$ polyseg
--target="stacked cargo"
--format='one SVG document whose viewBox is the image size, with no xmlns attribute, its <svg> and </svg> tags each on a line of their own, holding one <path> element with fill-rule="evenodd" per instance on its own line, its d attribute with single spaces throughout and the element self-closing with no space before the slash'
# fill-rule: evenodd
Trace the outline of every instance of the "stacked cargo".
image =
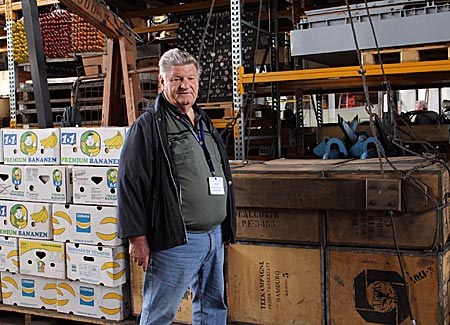
<svg viewBox="0 0 450 325">
<path fill-rule="evenodd" d="M 443 165 L 420 158 L 391 158 L 392 165 L 384 164 L 382 174 L 378 159 L 361 161 L 341 160 L 322 161 L 279 160 L 236 169 L 234 175 L 238 212 L 238 237 L 240 242 L 228 251 L 228 284 L 231 320 L 255 324 L 291 323 L 308 320 L 310 324 L 378 324 L 406 324 L 413 318 L 417 323 L 448 324 L 449 310 L 447 284 L 449 280 L 449 257 L 447 244 L 450 231 L 448 209 L 445 204 L 449 182 L 448 173 Z M 286 268 L 288 275 L 288 282 L 282 277 Z M 248 306 L 252 306 L 252 313 L 248 313 Z M 289 283 L 296 285 L 289 289 Z"/>
<path fill-rule="evenodd" d="M 40 308 L 53 309 L 59 312 L 113 320 L 124 320 L 130 313 L 129 268 L 127 253 L 123 241 L 118 238 L 116 214 L 116 181 L 120 152 L 125 134 L 125 127 L 109 127 L 105 128 L 77 128 L 26 130 L 3 130 L 4 165 L 0 165 L 0 216 L 3 220 L 0 225 L 0 234 L 9 236 L 0 239 L 2 245 L 0 263 L 3 303 Z"/>
<path fill-rule="evenodd" d="M 4 304 L 17 304 L 21 306 L 57 310 L 57 293 L 56 289 L 57 279 L 65 279 L 65 256 L 64 243 L 53 241 L 53 237 L 51 216 L 53 203 L 66 203 L 72 201 L 71 171 L 69 167 L 60 166 L 60 134 L 58 129 L 28 130 L 12 130 L 3 129 L 3 159 L 4 165 L 1 165 L 2 190 L 0 196 L 0 212 L 1 224 L 0 233 L 7 236 L 4 240 L 17 241 L 16 251 L 11 250 L 5 258 L 6 266 L 1 269 L 2 296 Z"/>
</svg>

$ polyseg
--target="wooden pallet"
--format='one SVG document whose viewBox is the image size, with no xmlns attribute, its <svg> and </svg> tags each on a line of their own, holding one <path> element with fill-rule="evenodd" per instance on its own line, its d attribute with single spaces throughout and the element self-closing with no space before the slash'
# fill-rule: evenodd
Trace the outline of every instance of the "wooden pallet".
<svg viewBox="0 0 450 325">
<path fill-rule="evenodd" d="M 60 313 L 56 311 L 24 307 L 19 306 L 5 305 L 0 303 L 0 309 L 2 315 L 6 312 L 11 312 L 23 315 L 23 325 L 38 325 L 37 320 L 42 324 L 65 324 L 69 325 L 76 324 L 86 324 L 109 325 L 130 325 L 135 324 L 135 317 L 132 316 L 126 320 L 122 321 L 113 321 L 80 316 L 69 314 Z M 63 322 L 58 322 L 58 320 L 66 320 Z M 44 322 L 46 318 L 47 322 Z M 32 319 L 34 318 L 36 322 Z"/>
<path fill-rule="evenodd" d="M 414 62 L 444 60 L 450 59 L 450 44 L 433 45 L 414 47 L 410 47 L 386 49 L 380 50 L 381 59 L 383 64 L 391 63 Z M 364 65 L 379 64 L 378 50 L 369 50 L 367 51 L 362 51 L 362 62 Z"/>
<path fill-rule="evenodd" d="M 231 102 L 211 102 L 209 103 L 198 103 L 198 106 L 204 110 L 206 110 L 209 116 L 213 119 L 225 119 L 230 118 L 231 120 L 234 116 L 233 103 Z"/>
</svg>

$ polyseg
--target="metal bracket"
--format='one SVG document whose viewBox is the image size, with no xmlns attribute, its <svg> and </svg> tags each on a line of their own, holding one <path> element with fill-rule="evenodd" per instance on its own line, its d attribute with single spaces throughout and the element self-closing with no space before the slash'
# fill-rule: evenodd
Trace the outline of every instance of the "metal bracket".
<svg viewBox="0 0 450 325">
<path fill-rule="evenodd" d="M 381 179 L 377 180 L 371 179 L 373 180 L 366 180 L 366 210 L 384 210 L 401 211 L 401 180 L 393 179 Z"/>
</svg>

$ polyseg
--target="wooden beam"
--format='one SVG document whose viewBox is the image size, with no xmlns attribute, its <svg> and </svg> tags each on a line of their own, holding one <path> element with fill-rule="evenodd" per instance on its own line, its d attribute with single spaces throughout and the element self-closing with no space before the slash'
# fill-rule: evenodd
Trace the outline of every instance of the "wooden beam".
<svg viewBox="0 0 450 325">
<path fill-rule="evenodd" d="M 114 38 L 125 37 L 129 43 L 133 43 L 134 37 L 132 30 L 121 18 L 111 11 L 102 3 L 98 2 L 95 0 L 61 0 L 60 2 L 69 8 L 74 12 L 101 31 L 109 38 Z"/>
<path fill-rule="evenodd" d="M 377 200 L 373 193 L 367 193 L 366 179 L 338 178 L 305 178 L 300 175 L 290 174 L 260 174 L 256 173 L 248 174 L 240 173 L 238 169 L 233 175 L 237 207 L 254 208 L 294 209 L 307 210 L 320 208 L 324 210 L 359 211 L 366 211 L 368 204 Z M 385 210 L 397 211 L 399 206 L 403 212 L 413 212 L 429 210 L 433 207 L 426 197 L 411 185 L 402 180 L 400 193 L 391 207 L 388 201 L 384 202 Z M 375 206 L 382 206 L 383 202 L 376 202 Z M 379 200 L 388 199 L 380 195 Z M 382 182 L 383 180 L 378 179 L 373 182 Z"/>
<path fill-rule="evenodd" d="M 138 27 L 133 29 L 135 33 L 139 34 L 148 33 L 158 32 L 174 30 L 178 30 L 179 26 L 179 23 L 174 23 L 170 24 L 165 24 L 156 26 L 144 27 Z"/>
<path fill-rule="evenodd" d="M 107 73 L 104 82 L 103 100 L 102 109 L 102 120 L 101 125 L 106 126 L 121 125 L 119 120 L 121 120 L 120 102 L 121 86 L 121 64 L 118 40 L 108 39 L 107 44 Z"/>
<path fill-rule="evenodd" d="M 127 110 L 127 115 L 128 125 L 130 125 L 136 120 L 138 111 L 138 107 L 142 100 L 140 89 L 140 84 L 139 75 L 135 74 L 129 74 L 129 71 L 136 70 L 136 52 L 129 48 L 134 47 L 135 49 L 135 44 L 128 46 L 124 38 L 122 36 L 119 40 L 119 44 L 121 59 L 123 82 L 124 83 L 125 99 Z"/>
<path fill-rule="evenodd" d="M 197 1 L 199 2 L 181 4 L 179 5 L 171 5 L 151 8 L 144 10 L 129 11 L 127 12 L 121 13 L 121 17 L 126 18 L 132 18 L 141 17 L 154 16 L 172 13 L 189 12 L 201 10 L 209 9 L 211 5 L 211 1 Z M 221 7 L 225 7 L 230 6 L 230 0 L 216 0 L 215 3 L 215 8 Z M 259 0 L 246 0 L 246 4 L 259 3 Z"/>
</svg>

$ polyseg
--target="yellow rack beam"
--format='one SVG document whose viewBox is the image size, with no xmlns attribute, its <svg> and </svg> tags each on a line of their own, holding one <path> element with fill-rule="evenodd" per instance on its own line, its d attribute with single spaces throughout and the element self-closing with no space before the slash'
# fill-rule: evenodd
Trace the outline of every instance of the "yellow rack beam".
<svg viewBox="0 0 450 325">
<path fill-rule="evenodd" d="M 254 74 L 250 73 L 244 74 L 241 67 L 239 77 L 239 89 L 243 90 L 243 84 L 275 82 L 291 81 L 310 80 L 352 78 L 360 76 L 359 72 L 360 66 L 349 66 L 347 67 L 323 68 L 300 70 L 295 70 L 276 72 L 260 73 Z M 440 60 L 438 61 L 408 62 L 389 64 L 384 64 L 385 75 L 392 75 L 418 73 L 426 73 L 450 71 L 450 60 Z M 382 76 L 382 71 L 380 65 L 368 65 L 364 67 L 367 77 L 376 76 Z"/>
<path fill-rule="evenodd" d="M 37 0 L 37 6 L 42 6 L 51 5 L 59 3 L 59 0 Z M 21 1 L 14 1 L 16 2 L 12 2 L 11 5 L 13 11 L 22 10 L 22 8 Z M 6 10 L 6 5 L 0 5 L 0 14 L 5 14 Z"/>
</svg>

